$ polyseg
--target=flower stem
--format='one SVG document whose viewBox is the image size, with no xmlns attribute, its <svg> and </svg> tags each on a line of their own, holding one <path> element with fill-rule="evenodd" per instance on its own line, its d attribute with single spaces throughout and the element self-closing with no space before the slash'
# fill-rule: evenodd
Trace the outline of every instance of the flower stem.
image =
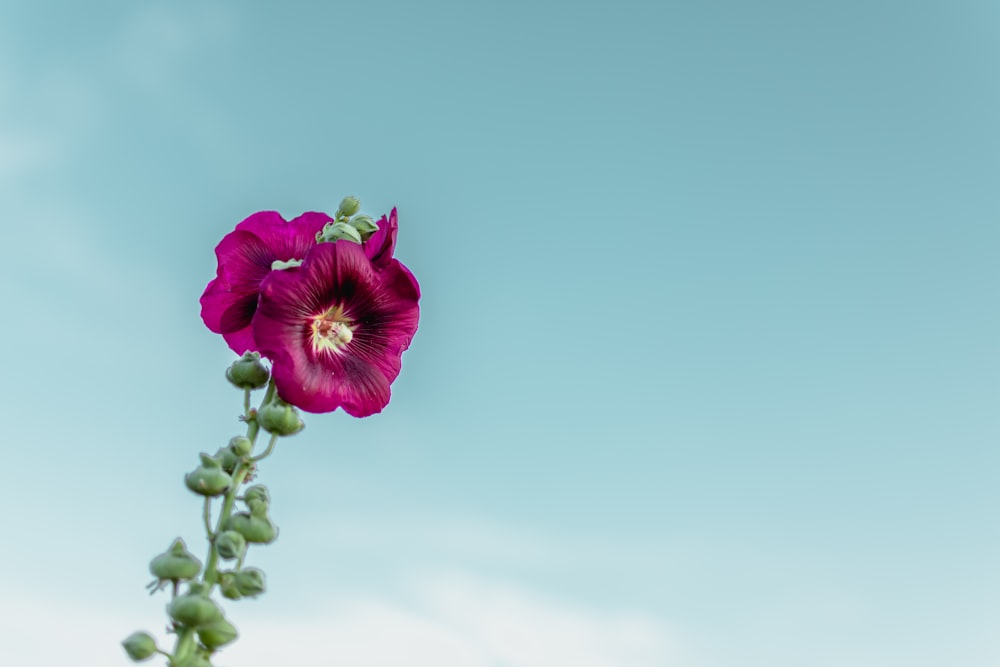
<svg viewBox="0 0 1000 667">
<path fill-rule="evenodd" d="M 270 455 L 273 451 L 279 436 L 278 434 L 272 434 L 269 442 L 265 450 L 259 455 L 250 459 L 251 463 L 255 463 L 265 458 Z"/>
</svg>

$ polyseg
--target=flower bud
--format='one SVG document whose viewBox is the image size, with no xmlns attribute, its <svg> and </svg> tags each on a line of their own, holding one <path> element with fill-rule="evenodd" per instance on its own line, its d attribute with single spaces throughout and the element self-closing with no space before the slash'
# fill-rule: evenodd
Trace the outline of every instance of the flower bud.
<svg viewBox="0 0 1000 667">
<path fill-rule="evenodd" d="M 241 598 L 242 594 L 236 585 L 235 572 L 220 572 L 218 581 L 222 595 L 228 599 L 237 600 Z"/>
<path fill-rule="evenodd" d="M 225 492 L 232 484 L 232 479 L 222 468 L 222 461 L 203 453 L 200 456 L 202 464 L 192 472 L 185 476 L 185 482 L 189 489 L 196 493 L 206 496 L 218 496 Z"/>
<path fill-rule="evenodd" d="M 269 379 L 269 372 L 260 359 L 260 354 L 256 352 L 246 352 L 242 357 L 231 365 L 226 371 L 226 377 L 236 387 L 242 389 L 258 389 L 266 385 Z"/>
<path fill-rule="evenodd" d="M 234 582 L 241 595 L 247 597 L 255 597 L 265 591 L 265 575 L 259 568 L 246 568 L 234 573 Z"/>
<path fill-rule="evenodd" d="M 220 461 L 223 471 L 231 475 L 234 471 L 239 458 L 230 446 L 229 446 L 219 448 L 213 457 Z"/>
<path fill-rule="evenodd" d="M 317 236 L 317 243 L 328 242 L 335 242 L 341 240 L 349 240 L 355 243 L 359 244 L 363 241 L 358 230 L 350 224 L 343 222 L 336 223 L 328 223 Z"/>
<path fill-rule="evenodd" d="M 236 628 L 224 618 L 220 619 L 206 626 L 199 627 L 197 631 L 201 643 L 208 648 L 213 650 L 218 648 L 235 640 L 238 635 Z"/>
<path fill-rule="evenodd" d="M 236 455 L 240 457 L 249 455 L 252 452 L 253 444 L 249 439 L 244 436 L 234 436 L 229 442 L 229 447 Z"/>
<path fill-rule="evenodd" d="M 338 217 L 341 216 L 349 217 L 357 213 L 360 208 L 360 201 L 358 198 L 351 196 L 346 196 L 340 203 L 337 213 Z"/>
<path fill-rule="evenodd" d="M 147 659 L 156 653 L 156 643 L 152 636 L 144 632 L 136 632 L 131 635 L 122 641 L 122 646 L 130 658 L 135 662 L 139 662 Z"/>
<path fill-rule="evenodd" d="M 256 501 L 263 502 L 265 505 L 270 503 L 270 499 L 269 492 L 266 486 L 262 484 L 255 484 L 245 489 L 243 496 L 244 501 L 249 505 L 251 501 Z"/>
<path fill-rule="evenodd" d="M 302 430 L 305 425 L 295 408 L 278 398 L 274 398 L 260 408 L 257 414 L 257 419 L 260 426 L 270 433 L 282 436 L 292 435 Z"/>
<path fill-rule="evenodd" d="M 363 240 L 367 240 L 371 235 L 378 231 L 379 227 L 371 217 L 366 215 L 358 215 L 349 221 L 349 224 L 356 229 Z"/>
<path fill-rule="evenodd" d="M 194 555 L 187 551 L 184 541 L 179 538 L 174 541 L 169 549 L 156 557 L 150 562 L 150 572 L 160 580 L 168 580 L 175 581 L 192 579 L 200 573 L 202 564 Z"/>
<path fill-rule="evenodd" d="M 190 592 L 173 599 L 167 608 L 168 614 L 178 623 L 185 626 L 197 628 L 211 624 L 222 618 L 222 613 L 216 603 L 201 592 L 199 587 L 196 592 Z"/>
<path fill-rule="evenodd" d="M 226 529 L 238 532 L 250 543 L 268 544 L 276 539 L 278 530 L 267 514 L 267 504 L 257 500 L 248 502 L 251 512 L 240 512 L 231 516 L 227 522 Z"/>
<path fill-rule="evenodd" d="M 246 547 L 246 541 L 242 534 L 233 530 L 227 530 L 218 535 L 215 541 L 215 547 L 220 557 L 227 560 L 233 559 L 239 557 L 243 552 Z"/>
</svg>

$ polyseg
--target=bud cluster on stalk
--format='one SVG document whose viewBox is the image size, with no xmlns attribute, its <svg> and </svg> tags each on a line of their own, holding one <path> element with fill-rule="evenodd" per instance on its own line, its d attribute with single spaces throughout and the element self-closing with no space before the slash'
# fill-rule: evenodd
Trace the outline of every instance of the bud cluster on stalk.
<svg viewBox="0 0 1000 667">
<path fill-rule="evenodd" d="M 159 654 L 168 657 L 170 667 L 210 667 L 213 653 L 237 639 L 237 629 L 226 618 L 218 602 L 212 595 L 217 583 L 222 597 L 232 600 L 255 597 L 266 591 L 265 574 L 259 568 L 243 566 L 250 545 L 270 544 L 277 538 L 278 529 L 270 516 L 270 494 L 266 486 L 254 483 L 239 492 L 242 485 L 252 479 L 258 461 L 269 454 L 277 437 L 297 434 L 304 426 L 297 409 L 278 398 L 269 374 L 257 353 L 248 353 L 227 368 L 226 377 L 235 387 L 245 390 L 248 407 L 250 391 L 268 386 L 268 390 L 258 410 L 248 409 L 242 419 L 248 424 L 248 435 L 234 437 L 212 455 L 200 453 L 198 466 L 183 477 L 189 491 L 205 498 L 204 520 L 209 544 L 208 558 L 203 562 L 189 551 L 183 539 L 176 538 L 165 551 L 152 559 L 148 568 L 156 579 L 148 586 L 153 594 L 168 587 L 173 593 L 166 610 L 171 622 L 169 631 L 177 635 L 176 647 L 172 653 L 159 648 L 150 633 L 136 632 L 121 642 L 125 652 L 133 661 L 140 662 Z M 271 434 L 272 440 L 266 451 L 257 457 L 253 456 L 256 436 L 261 429 Z M 211 525 L 212 503 L 217 498 L 223 499 L 214 530 Z"/>
<path fill-rule="evenodd" d="M 326 224 L 321 232 L 317 233 L 316 238 L 317 242 L 334 242 L 340 240 L 349 240 L 360 245 L 380 229 L 372 217 L 364 214 L 358 214 L 360 207 L 360 200 L 352 196 L 348 196 L 342 200 L 335 215 L 334 220 Z"/>
</svg>

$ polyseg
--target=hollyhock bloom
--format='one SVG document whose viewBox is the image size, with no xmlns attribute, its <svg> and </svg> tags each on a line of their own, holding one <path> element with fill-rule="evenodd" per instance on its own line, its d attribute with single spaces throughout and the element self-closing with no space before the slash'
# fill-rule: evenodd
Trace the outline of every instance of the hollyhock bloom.
<svg viewBox="0 0 1000 667">
<path fill-rule="evenodd" d="M 369 258 L 369 249 L 347 240 L 315 245 L 298 268 L 271 272 L 260 284 L 260 304 L 253 319 L 253 336 L 263 354 L 273 362 L 272 375 L 280 398 L 308 412 L 328 412 L 340 407 L 357 418 L 380 412 L 390 400 L 390 385 L 400 372 L 401 355 L 417 330 L 419 287 L 413 275 L 397 260 L 391 259 L 394 213 L 381 246 L 388 251 Z"/>
<path fill-rule="evenodd" d="M 301 260 L 316 243 L 316 235 L 331 218 L 327 214 L 309 212 L 287 222 L 275 211 L 264 211 L 253 214 L 237 225 L 234 231 L 224 237 L 215 250 L 218 260 L 217 277 L 209 283 L 201 298 L 202 319 L 211 331 L 222 334 L 230 348 L 238 354 L 259 349 L 253 338 L 251 323 L 258 304 L 258 293 L 261 281 L 271 272 L 273 261 Z"/>
</svg>

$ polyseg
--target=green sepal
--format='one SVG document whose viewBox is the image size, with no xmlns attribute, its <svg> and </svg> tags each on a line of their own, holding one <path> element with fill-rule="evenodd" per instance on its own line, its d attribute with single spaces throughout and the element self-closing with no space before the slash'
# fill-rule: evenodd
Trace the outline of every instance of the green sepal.
<svg viewBox="0 0 1000 667">
<path fill-rule="evenodd" d="M 200 454 L 201 466 L 185 476 L 185 483 L 190 490 L 200 495 L 212 497 L 221 495 L 232 485 L 232 478 L 222 469 L 222 461 L 207 454 Z"/>
<path fill-rule="evenodd" d="M 184 541 L 178 537 L 172 544 L 167 551 L 155 557 L 150 563 L 150 572 L 160 580 L 168 580 L 176 582 L 180 580 L 189 580 L 197 577 L 201 570 L 202 565 L 201 561 L 187 550 Z"/>
<path fill-rule="evenodd" d="M 171 662 L 171 667 L 212 667 L 211 663 L 206 657 L 196 653 L 176 662 Z"/>
<path fill-rule="evenodd" d="M 371 237 L 374 233 L 378 231 L 379 227 L 371 217 L 366 215 L 358 215 L 347 222 L 358 231 L 360 236 L 363 241 Z"/>
<path fill-rule="evenodd" d="M 270 376 L 269 371 L 260 360 L 260 354 L 256 352 L 246 352 L 241 358 L 233 363 L 226 371 L 226 377 L 236 387 L 242 389 L 258 389 L 266 385 Z"/>
<path fill-rule="evenodd" d="M 216 621 L 206 626 L 199 627 L 197 631 L 201 643 L 206 647 L 213 650 L 230 643 L 238 637 L 237 629 L 223 617 Z"/>
<path fill-rule="evenodd" d="M 357 244 L 362 244 L 362 239 L 358 230 L 350 224 L 346 222 L 335 222 L 326 224 L 321 232 L 317 236 L 317 243 L 328 242 L 335 242 L 341 240 L 348 240 Z"/>
<path fill-rule="evenodd" d="M 132 660 L 136 662 L 144 661 L 154 655 L 157 649 L 155 641 L 152 636 L 145 632 L 136 632 L 131 635 L 121 642 L 125 651 Z"/>
<path fill-rule="evenodd" d="M 246 547 L 246 540 L 242 534 L 234 530 L 227 530 L 219 534 L 215 541 L 215 547 L 220 557 L 227 560 L 238 558 L 242 554 Z"/>
</svg>

